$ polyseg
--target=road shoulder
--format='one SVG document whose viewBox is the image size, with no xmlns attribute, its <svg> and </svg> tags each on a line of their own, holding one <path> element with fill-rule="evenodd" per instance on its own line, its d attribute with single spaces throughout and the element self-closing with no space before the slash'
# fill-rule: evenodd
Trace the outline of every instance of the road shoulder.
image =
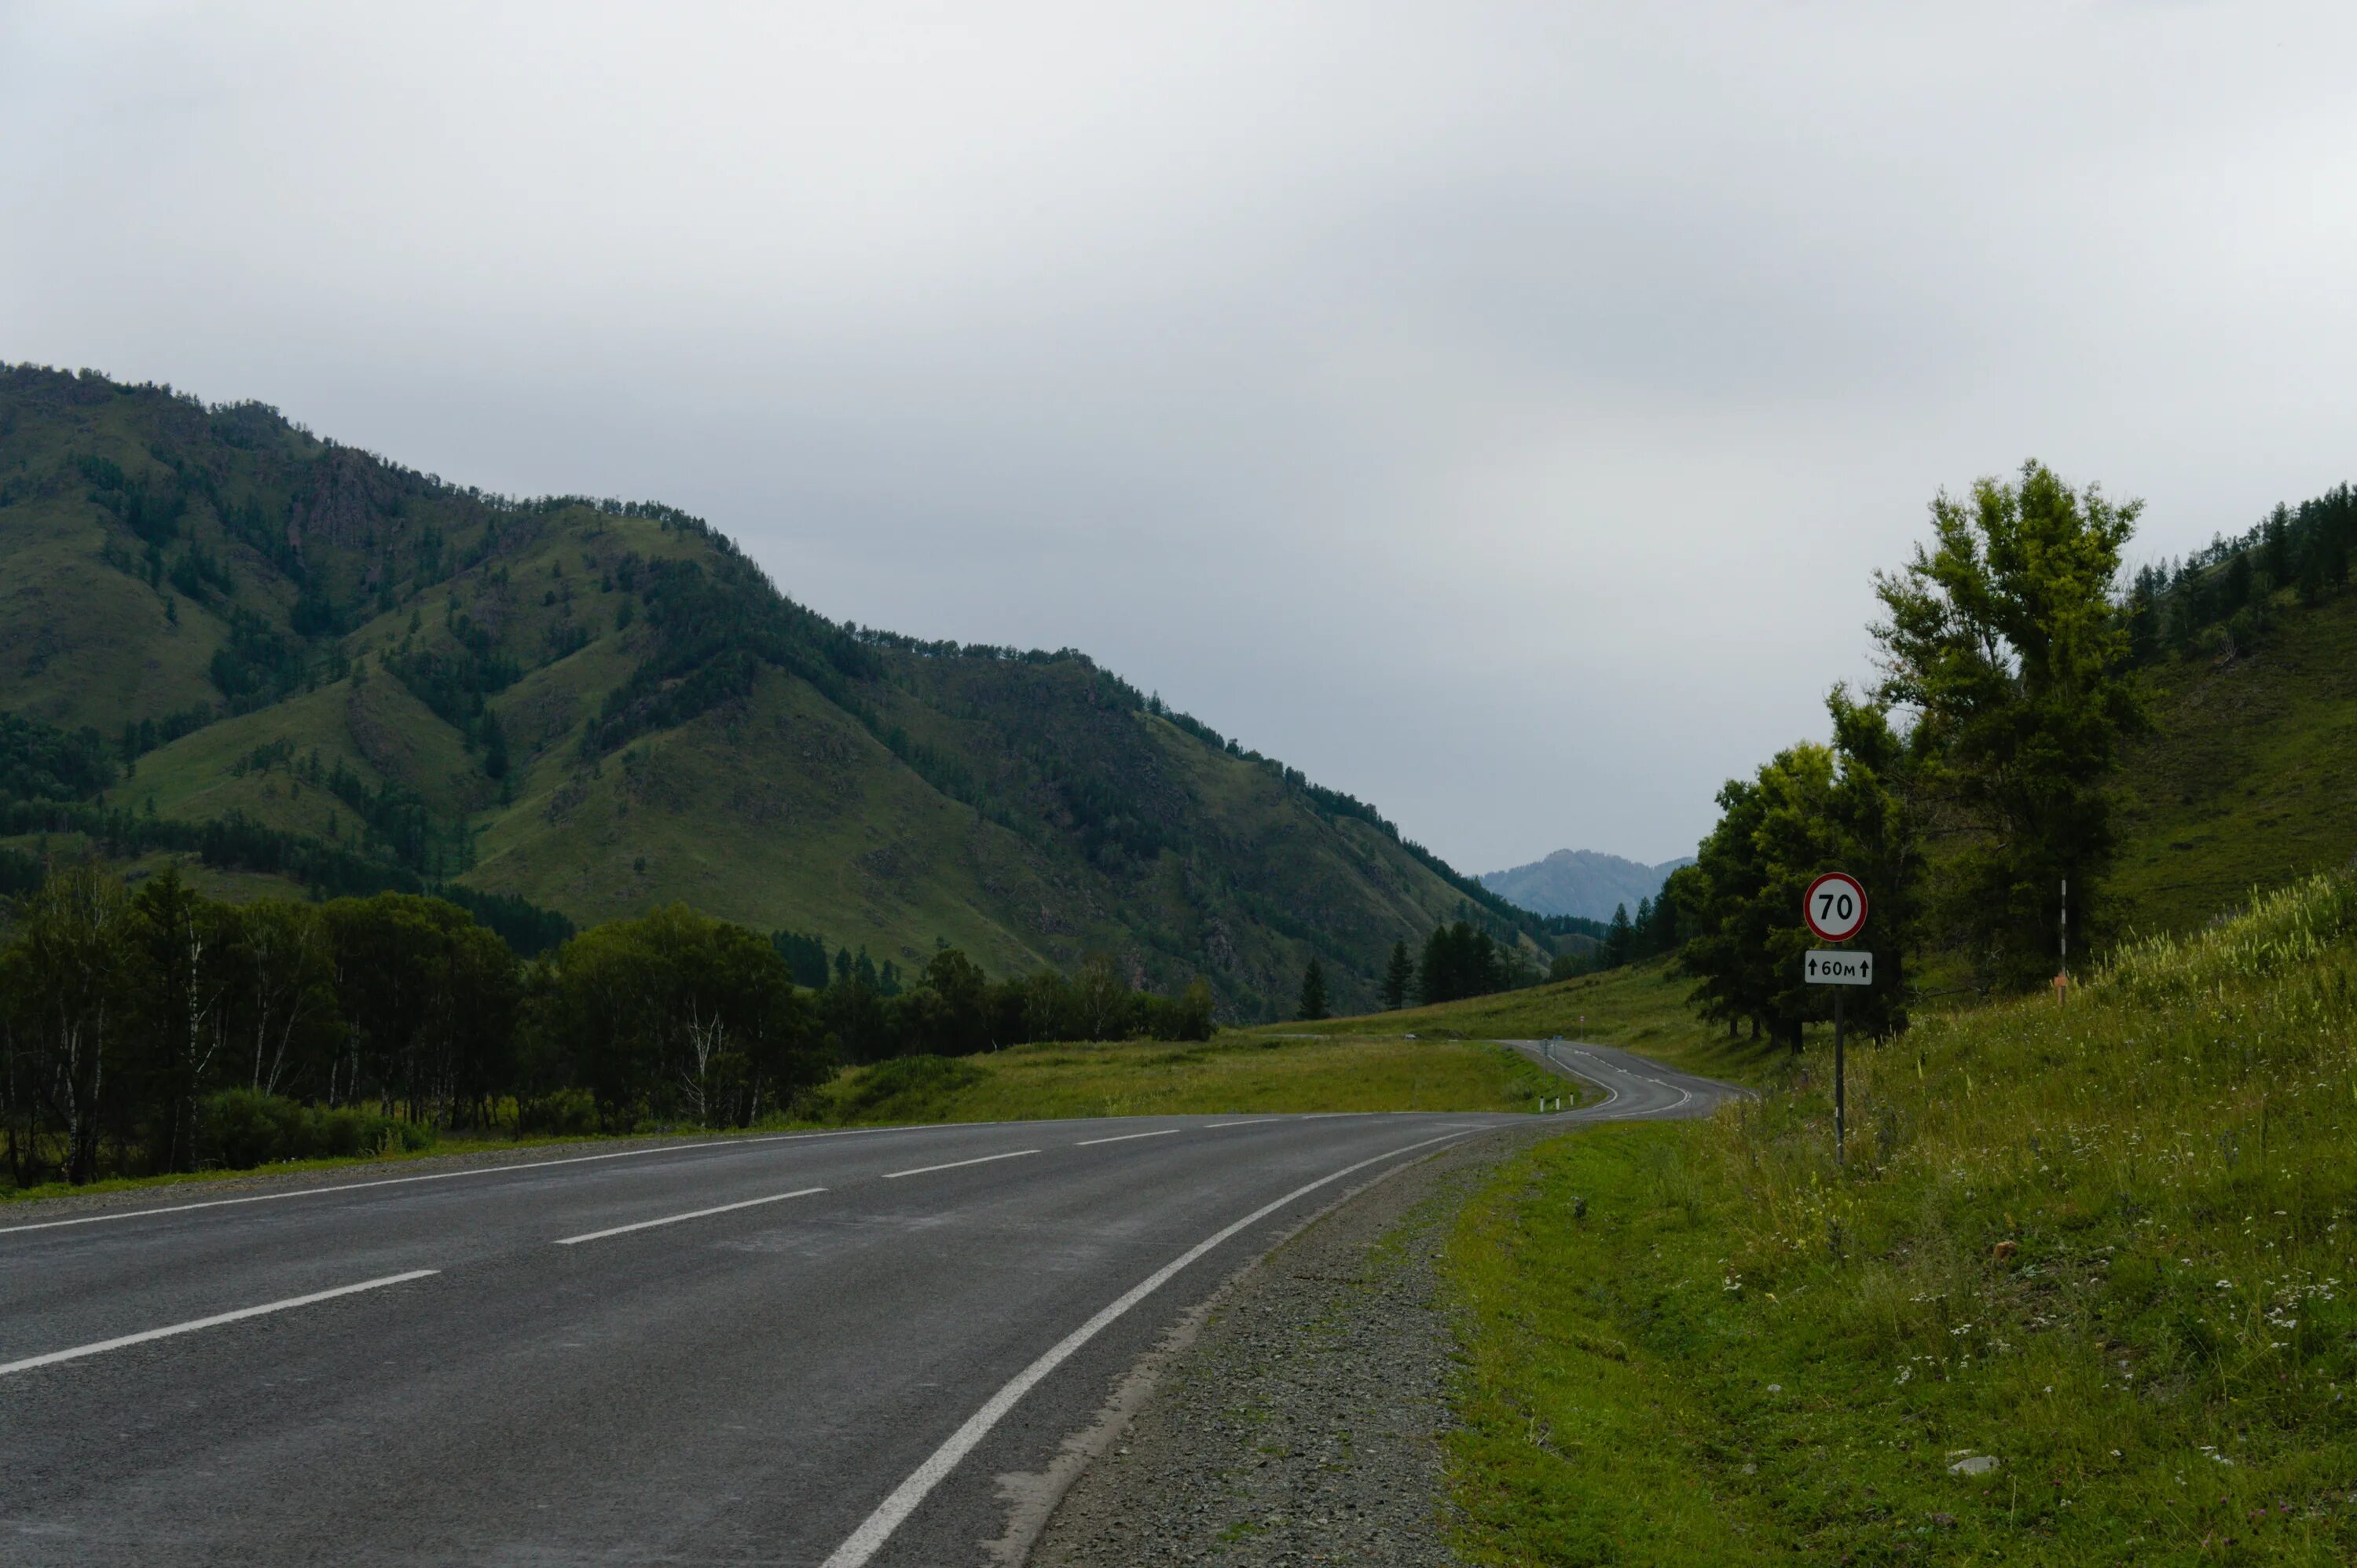
<svg viewBox="0 0 2357 1568">
<path fill-rule="evenodd" d="M 1096 1426 L 1067 1445 L 1067 1467 L 1080 1471 L 1058 1501 L 1062 1475 L 1001 1477 L 1017 1521 L 999 1557 L 1049 1568 L 1096 1568 L 1182 1563 L 1235 1567 L 1339 1561 L 1437 1567 L 1456 1563 L 1448 1547 L 1442 1447 L 1458 1351 L 1441 1296 L 1439 1257 L 1455 1214 L 1491 1169 L 1559 1124 L 1497 1132 L 1454 1146 L 1401 1171 L 1320 1218 L 1225 1286 L 1118 1388 Z M 1022 1519 L 1027 1508 L 1048 1514 L 1033 1542 Z"/>
</svg>

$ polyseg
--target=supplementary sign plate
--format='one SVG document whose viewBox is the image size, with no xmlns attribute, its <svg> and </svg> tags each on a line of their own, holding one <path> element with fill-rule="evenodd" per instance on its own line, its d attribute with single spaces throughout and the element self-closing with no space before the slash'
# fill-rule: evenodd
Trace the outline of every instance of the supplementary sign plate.
<svg viewBox="0 0 2357 1568">
<path fill-rule="evenodd" d="M 1810 929 L 1822 940 L 1836 943 L 1854 938 L 1866 923 L 1867 901 L 1863 886 L 1848 875 L 1836 872 L 1821 875 L 1811 883 L 1804 896 L 1804 918 Z"/>
<path fill-rule="evenodd" d="M 1872 984 L 1873 955 L 1867 951 L 1845 950 L 1812 950 L 1804 956 L 1804 979 L 1811 983 L 1867 986 Z"/>
</svg>

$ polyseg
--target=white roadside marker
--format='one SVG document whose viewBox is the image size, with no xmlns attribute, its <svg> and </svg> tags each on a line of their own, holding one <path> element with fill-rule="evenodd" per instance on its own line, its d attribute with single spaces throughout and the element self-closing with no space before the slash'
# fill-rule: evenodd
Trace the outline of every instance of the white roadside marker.
<svg viewBox="0 0 2357 1568">
<path fill-rule="evenodd" d="M 1305 1185 L 1222 1229 L 1160 1269 L 1090 1318 L 1006 1384 L 910 1474 L 825 1561 L 822 1568 L 862 1568 L 928 1495 L 1030 1390 L 1100 1333 L 1191 1263 L 1251 1226 L 1308 1194 L 1374 1165 L 1435 1144 L 1466 1137 L 1466 1133 L 1450 1133 L 1373 1156 Z"/>
<path fill-rule="evenodd" d="M 810 1187 L 633 1223 L 557 1240 L 552 1244 L 568 1246 L 645 1230 L 825 1192 L 825 1187 Z"/>
<path fill-rule="evenodd" d="M 1098 1144 L 1115 1143 L 1150 1137 L 1173 1134 L 1182 1130 L 1178 1127 L 1149 1132 L 1112 1136 L 1095 1139 L 1079 1141 L 1072 1146 L 1091 1146 Z"/>
<path fill-rule="evenodd" d="M 885 1174 L 881 1179 L 894 1179 L 1038 1154 L 1040 1150 L 1033 1148 Z"/>
<path fill-rule="evenodd" d="M 6 1375 L 262 1316 L 285 1311 L 339 1297 L 432 1276 L 440 1271 L 428 1269 L 413 1271 L 274 1302 L 0 1364 L 0 1375 Z"/>
</svg>

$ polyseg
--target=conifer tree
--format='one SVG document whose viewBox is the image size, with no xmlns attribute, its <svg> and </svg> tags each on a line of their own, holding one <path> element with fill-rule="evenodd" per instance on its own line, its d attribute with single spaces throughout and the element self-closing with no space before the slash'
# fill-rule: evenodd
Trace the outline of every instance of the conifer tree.
<svg viewBox="0 0 2357 1568">
<path fill-rule="evenodd" d="M 1325 977 L 1319 961 L 1313 956 L 1305 969 L 1300 989 L 1297 1016 L 1301 1021 L 1318 1021 L 1329 1017 L 1329 999 Z"/>
<path fill-rule="evenodd" d="M 1606 967 L 1618 967 L 1631 961 L 1635 956 L 1635 931 L 1626 904 L 1617 905 L 1605 941 L 1604 954 Z"/>
<path fill-rule="evenodd" d="M 1415 965 L 1405 942 L 1395 941 L 1386 968 L 1382 992 L 1386 1010 L 1399 1010 L 1405 1006 L 1415 978 Z"/>
</svg>

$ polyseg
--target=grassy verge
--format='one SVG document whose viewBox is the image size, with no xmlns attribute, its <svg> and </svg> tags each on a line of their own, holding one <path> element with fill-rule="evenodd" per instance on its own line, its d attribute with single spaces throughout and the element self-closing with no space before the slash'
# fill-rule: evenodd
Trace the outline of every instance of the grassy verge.
<svg viewBox="0 0 2357 1568">
<path fill-rule="evenodd" d="M 1500 1046 L 1480 1043 L 1223 1034 L 1202 1043 L 1134 1042 L 1030 1046 L 967 1058 L 909 1058 L 846 1071 L 804 1105 L 804 1112 L 830 1124 L 1228 1112 L 1530 1111 L 1538 1095 L 1563 1093 L 1565 1082 Z"/>
<path fill-rule="evenodd" d="M 58 1181 L 21 1188 L 0 1184 L 0 1204 L 196 1185 L 243 1178 L 393 1165 L 480 1153 L 550 1148 L 651 1137 L 651 1133 L 514 1135 L 490 1130 L 463 1129 L 436 1131 L 433 1144 L 421 1148 L 274 1162 L 258 1167 L 221 1168 L 150 1176 L 112 1176 L 80 1186 Z M 700 1136 L 725 1135 L 683 1130 Z"/>
<path fill-rule="evenodd" d="M 1480 1043 L 1223 1035 L 1205 1043 L 1142 1042 L 1032 1046 L 967 1058 L 913 1058 L 848 1069 L 798 1103 L 793 1117 L 768 1120 L 759 1129 L 1182 1113 L 1532 1111 L 1540 1095 L 1577 1097 L 1570 1085 L 1500 1046 Z M 0 1188 L 0 1202 L 177 1186 L 232 1178 L 382 1165 L 402 1160 L 596 1141 L 577 1135 L 516 1139 L 504 1134 L 444 1131 L 432 1148 L 413 1153 L 279 1163 L 255 1169 L 112 1179 L 80 1187 L 58 1184 L 22 1189 Z M 726 1136 L 727 1132 L 666 1128 L 687 1136 Z M 614 1137 L 647 1138 L 643 1130 Z"/>
<path fill-rule="evenodd" d="M 1831 1161 L 1830 1110 L 1814 1061 L 1785 1094 L 1697 1125 L 1606 1128 L 1553 1141 L 1510 1163 L 1461 1216 L 1449 1266 L 1469 1350 L 1454 1468 L 1470 1561 L 1497 1563 L 2007 1561 L 2042 1563 L 2342 1563 L 2357 1559 L 2357 886 L 2316 881 L 2266 899 L 2233 926 L 2134 950 L 2066 1008 L 2041 1000 L 1926 1021 L 1898 1046 L 1854 1057 L 1851 1163 Z"/>
<path fill-rule="evenodd" d="M 1782 1057 L 1774 1047 L 1736 1038 L 1698 1020 L 1685 1002 L 1693 982 L 1672 975 L 1668 959 L 1523 990 L 1365 1016 L 1286 1026 L 1290 1029 L 1337 1036 L 1415 1036 L 1420 1041 L 1438 1039 L 1580 1038 L 1641 1053 L 1674 1068 L 1731 1081 L 1759 1082 L 1773 1075 Z"/>
</svg>

